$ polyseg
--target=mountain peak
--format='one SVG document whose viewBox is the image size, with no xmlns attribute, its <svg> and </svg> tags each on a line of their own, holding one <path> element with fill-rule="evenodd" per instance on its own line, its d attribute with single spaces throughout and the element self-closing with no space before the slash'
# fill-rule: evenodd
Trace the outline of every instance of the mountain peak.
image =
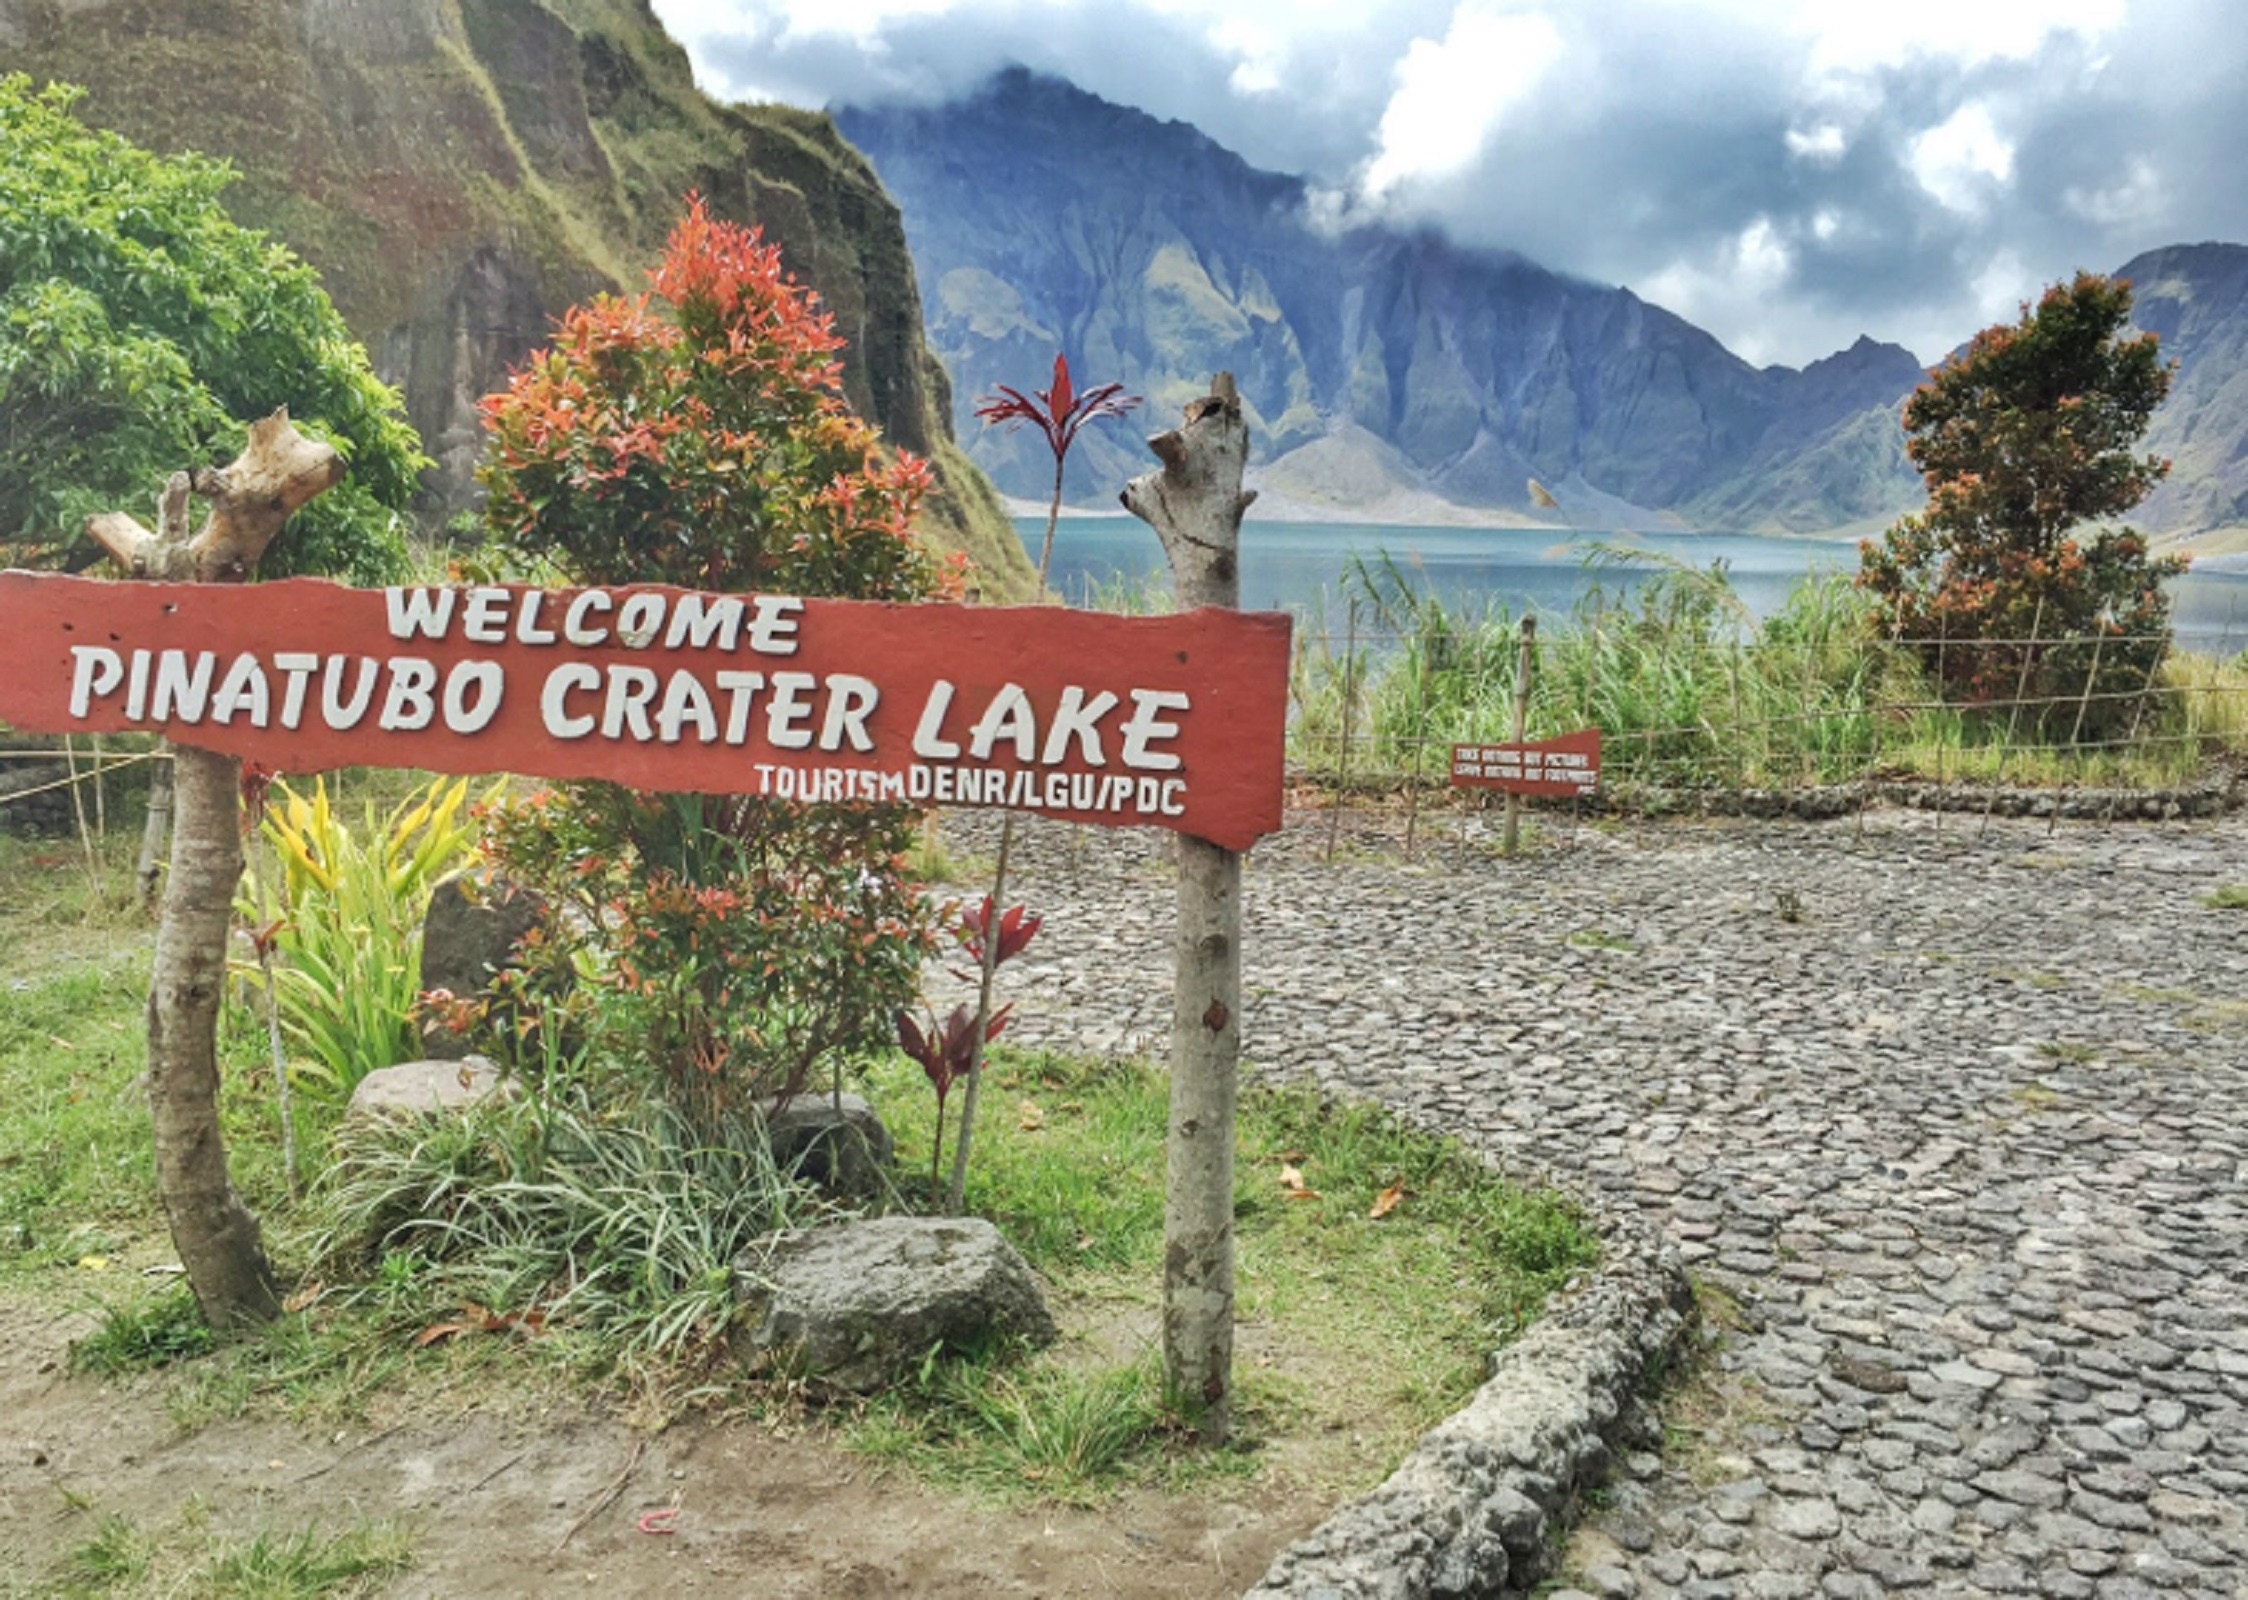
<svg viewBox="0 0 2248 1600">
<path fill-rule="evenodd" d="M 1257 169 L 1195 128 L 1112 103 L 1062 79 L 1013 66 L 947 107 L 840 107 L 840 128 L 868 154 L 901 207 L 970 454 L 1011 494 L 1042 500 L 1053 466 L 1035 440 L 976 427 L 972 397 L 1043 373 L 1059 348 L 1086 377 L 1125 382 L 1165 421 L 1220 368 L 1237 374 L 1261 468 L 1306 511 L 1443 504 L 1502 521 L 1552 513 L 1529 504 L 1528 480 L 1575 490 L 1561 515 L 1589 527 L 1621 505 L 1732 529 L 1822 531 L 1889 518 L 1918 501 L 1921 485 L 1905 460 L 1898 408 L 1926 375 L 1911 351 L 1867 337 L 1802 369 L 1750 367 L 1701 329 L 1625 290 L 1561 276 L 1519 255 L 1464 246 L 1438 232 L 1354 219 L 1342 230 L 1313 224 L 1302 179 Z M 1089 433 L 1071 457 L 1070 500 L 1103 504 L 1144 461 L 1135 429 Z M 2197 257 L 2178 269 L 2206 284 L 2213 262 Z"/>
</svg>

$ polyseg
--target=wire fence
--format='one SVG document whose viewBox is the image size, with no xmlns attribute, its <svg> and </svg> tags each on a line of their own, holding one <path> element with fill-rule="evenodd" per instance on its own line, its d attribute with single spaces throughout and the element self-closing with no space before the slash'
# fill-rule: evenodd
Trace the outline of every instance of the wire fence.
<svg viewBox="0 0 2248 1600">
<path fill-rule="evenodd" d="M 2205 815 L 2231 804 L 2233 766 L 2248 753 L 2248 657 L 2200 653 L 2185 638 L 2029 632 L 2014 638 L 1869 637 L 1862 613 L 1809 607 L 1755 624 L 1703 605 L 1589 609 L 1541 633 L 1529 619 L 1462 620 L 1430 607 L 1408 611 L 1352 598 L 1335 626 L 1299 622 L 1292 661 L 1288 778 L 1296 801 L 1332 807 L 1406 807 L 1408 836 L 1422 808 L 1488 805 L 1487 792 L 1452 787 L 1454 747 L 1503 745 L 1598 730 L 1603 741 L 1597 792 L 1565 803 L 1574 809 L 1832 816 L 1882 803 L 1993 813 L 2116 817 Z M 0 741 L 0 823 L 98 832 L 145 765 L 165 759 L 147 740 Z"/>
<path fill-rule="evenodd" d="M 2204 814 L 2230 790 L 2229 759 L 2248 750 L 2248 665 L 2173 647 L 2169 637 L 2100 631 L 1975 639 L 1868 635 L 1861 614 L 1803 615 L 1745 628 L 1716 613 L 1592 612 L 1547 635 L 1501 621 L 1465 624 L 1430 609 L 1406 615 L 1352 600 L 1337 626 L 1299 629 L 1294 662 L 1290 755 L 1297 783 L 1324 801 L 1387 795 L 1418 806 L 1450 787 L 1453 747 L 1499 745 L 1598 729 L 1603 739 L 1598 803 L 1608 808 L 1823 813 L 1878 801 L 2061 814 Z"/>
</svg>

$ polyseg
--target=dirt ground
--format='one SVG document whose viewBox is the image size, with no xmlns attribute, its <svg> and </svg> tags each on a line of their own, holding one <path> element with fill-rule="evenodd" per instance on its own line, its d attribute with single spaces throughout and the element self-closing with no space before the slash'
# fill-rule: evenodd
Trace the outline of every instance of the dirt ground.
<svg viewBox="0 0 2248 1600">
<path fill-rule="evenodd" d="M 1319 1492 L 1222 1483 L 1189 1498 L 1139 1494 L 1097 1510 L 1000 1509 L 938 1493 L 824 1442 L 747 1422 L 690 1420 L 649 1437 L 565 1399 L 544 1410 L 520 1397 L 454 1402 L 391 1422 L 379 1413 L 337 1432 L 259 1414 L 182 1433 L 168 1417 L 161 1378 L 111 1382 L 68 1372 L 67 1348 L 89 1319 L 0 1302 L 0 1593 L 48 1593 L 55 1563 L 113 1513 L 156 1535 L 199 1513 L 213 1530 L 245 1533 L 395 1520 L 414 1538 L 414 1566 L 380 1592 L 395 1597 L 717 1594 L 775 1600 L 986 1600 L 998 1596 L 1186 1600 L 1237 1595 L 1256 1581 L 1276 1552 L 1330 1509 Z M 675 1509 L 671 1533 L 640 1531 L 646 1513 Z"/>
</svg>

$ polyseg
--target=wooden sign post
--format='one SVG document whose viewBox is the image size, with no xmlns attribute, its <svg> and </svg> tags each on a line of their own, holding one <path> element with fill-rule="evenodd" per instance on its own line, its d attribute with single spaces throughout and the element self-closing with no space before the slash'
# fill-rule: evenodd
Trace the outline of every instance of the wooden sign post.
<svg viewBox="0 0 2248 1600">
<path fill-rule="evenodd" d="M 1159 826 L 1191 837 L 1195 881 L 1216 872 L 1236 899 L 1240 851 L 1280 826 L 1290 619 L 1214 608 L 1162 617 L 709 594 L 666 588 L 401 587 L 367 592 L 302 578 L 252 587 L 204 582 L 115 582 L 0 572 L 0 720 L 32 731 L 162 733 L 178 748 L 178 846 L 163 913 L 151 1014 L 151 1084 L 161 1188 L 191 1284 L 214 1325 L 268 1319 L 279 1307 L 254 1220 L 230 1190 L 215 1118 L 215 1029 L 233 895 L 242 864 L 236 814 L 241 760 L 292 773 L 355 765 L 605 779 L 644 789 L 770 796 L 783 800 L 1003 807 L 1107 826 Z M 224 540 L 197 555 L 120 517 L 104 533 L 132 570 L 170 576 L 240 576 L 257 557 Z M 1216 962 L 1234 964 L 1206 1025 L 1229 1042 L 1239 974 L 1227 932 Z"/>
<path fill-rule="evenodd" d="M 1167 1158 L 1165 1273 L 1162 1330 L 1166 1382 L 1199 1408 L 1199 1430 L 1204 1443 L 1223 1443 L 1231 1433 L 1234 1305 L 1233 1176 L 1241 990 L 1241 845 L 1190 829 L 1179 837 L 1175 981 Z M 1238 547 L 1241 517 L 1255 495 L 1242 490 L 1248 435 L 1233 378 L 1222 371 L 1213 378 L 1210 395 L 1187 406 L 1185 426 L 1149 441 L 1163 468 L 1130 481 L 1122 504 L 1157 530 L 1173 568 L 1180 607 L 1235 607 L 1239 596 Z"/>
<path fill-rule="evenodd" d="M 161 903 L 149 1000 L 147 1077 L 157 1188 L 191 1290 L 208 1325 L 223 1330 L 272 1320 L 282 1307 L 257 1219 L 232 1188 L 218 1112 L 217 1030 L 234 896 L 243 864 L 239 825 L 240 766 L 236 758 L 189 745 L 174 756 L 174 860 Z M 187 581 L 176 593 L 202 592 L 193 586 L 244 582 L 292 514 L 341 480 L 346 466 L 335 448 L 302 435 L 281 410 L 251 425 L 243 452 L 224 468 L 174 473 L 161 497 L 158 529 L 152 532 L 127 514 L 113 513 L 89 519 L 88 531 L 128 573 Z M 11 660 L 0 668 L 0 683 L 19 690 L 41 676 L 34 662 Z M 205 499 L 211 511 L 198 531 L 187 528 L 191 495 Z M 34 713 L 14 717 L 0 716 L 40 731 L 71 732 Z M 0 601 L 0 639 L 14 632 L 9 607 Z M 102 620 L 98 607 L 80 642 L 95 639 Z"/>
</svg>

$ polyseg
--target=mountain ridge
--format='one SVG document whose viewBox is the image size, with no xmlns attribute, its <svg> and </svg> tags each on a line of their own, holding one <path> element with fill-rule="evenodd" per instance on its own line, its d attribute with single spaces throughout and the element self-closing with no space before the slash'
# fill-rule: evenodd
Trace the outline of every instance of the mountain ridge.
<svg viewBox="0 0 2248 1600">
<path fill-rule="evenodd" d="M 947 107 L 836 108 L 837 126 L 869 157 L 900 204 L 930 313 L 930 339 L 954 375 L 963 442 L 1006 492 L 1034 498 L 1052 473 L 1031 439 L 973 432 L 965 398 L 1023 378 L 1066 347 L 1087 378 L 1121 378 L 1162 416 L 1194 395 L 1216 367 L 1236 372 L 1260 447 L 1258 477 L 1272 492 L 1352 510 L 1319 488 L 1333 445 L 1300 462 L 1291 457 L 1354 426 L 1395 449 L 1400 468 L 1364 485 L 1360 502 L 1420 498 L 1506 520 L 1535 521 L 1527 484 L 1579 481 L 1649 525 L 1691 520 L 1707 504 L 1778 532 L 1859 522 L 1903 508 L 1917 488 L 1898 443 L 1880 467 L 1760 488 L 1743 485 L 1737 465 L 1832 443 L 1865 450 L 1849 431 L 1869 404 L 1864 371 L 1884 369 L 1892 402 L 1924 375 L 1908 351 L 1866 341 L 1804 371 L 1750 366 L 1702 330 L 1629 292 L 1550 271 L 1515 253 L 1464 249 L 1431 230 L 1314 226 L 1304 179 L 1259 170 L 1186 123 L 1163 122 L 1018 67 Z M 1140 467 L 1139 443 L 1121 428 L 1086 440 L 1069 489 L 1081 504 Z"/>
<path fill-rule="evenodd" d="M 978 429 L 973 396 L 1041 377 L 1057 349 L 1067 349 L 1082 381 L 1119 380 L 1149 400 L 1149 421 L 1160 427 L 1222 367 L 1241 382 L 1267 514 L 1356 518 L 1408 511 L 1418 520 L 1809 533 L 1870 532 L 1924 501 L 1905 452 L 1899 410 L 1928 371 L 1908 350 L 1867 337 L 1801 368 L 1750 365 L 1705 331 L 1629 291 L 1551 271 L 1514 252 L 1459 247 L 1433 231 L 1317 224 L 1307 180 L 1260 170 L 1187 123 L 1154 118 L 1017 66 L 945 106 L 835 107 L 835 120 L 899 202 L 929 312 L 930 341 L 953 375 L 962 443 L 1007 494 L 1043 503 L 1053 471 L 1038 436 Z M 2175 457 L 2179 470 L 2133 521 L 2173 537 L 2248 522 L 2248 248 L 2174 245 L 2133 259 L 2121 275 L 2142 277 L 2139 319 L 2182 364 L 2174 401 L 2157 418 L 2148 446 Z M 1095 504 L 1146 463 L 1135 427 L 1084 434 L 1067 480 L 1072 504 Z M 1560 499 L 1556 509 L 1534 504 L 1533 481 Z"/>
</svg>

